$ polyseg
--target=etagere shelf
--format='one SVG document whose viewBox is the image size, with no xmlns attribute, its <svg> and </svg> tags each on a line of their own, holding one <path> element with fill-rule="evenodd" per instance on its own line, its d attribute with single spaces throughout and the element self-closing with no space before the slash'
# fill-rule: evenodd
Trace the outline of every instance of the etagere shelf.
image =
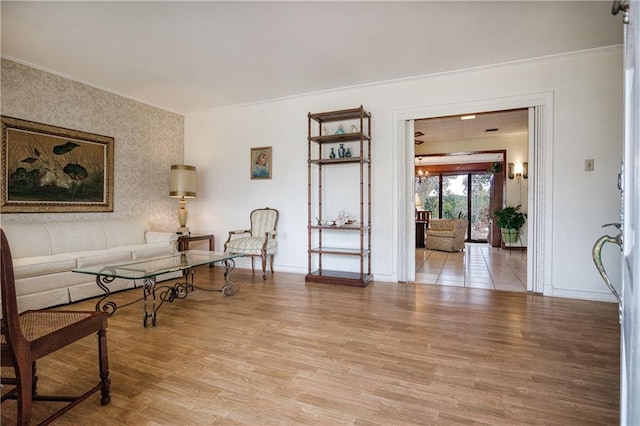
<svg viewBox="0 0 640 426">
<path fill-rule="evenodd" d="M 305 278 L 307 282 L 313 282 L 365 287 L 373 280 L 371 271 L 371 116 L 361 105 L 359 108 L 308 114 L 308 273 Z M 346 167 L 358 166 L 359 170 L 359 199 L 358 203 L 359 211 L 354 223 L 340 224 L 330 223 L 322 216 L 327 214 L 323 209 L 323 202 L 332 192 L 341 188 L 328 188 L 326 174 L 331 172 L 333 166 Z M 354 258 L 358 260 L 356 267 L 346 270 L 327 269 L 325 266 L 328 262 L 325 256 Z M 350 145 L 349 150 L 353 147 L 355 152 L 333 157 L 327 152 L 345 144 Z M 331 135 L 327 130 L 327 123 L 351 124 L 351 132 L 341 129 Z"/>
</svg>

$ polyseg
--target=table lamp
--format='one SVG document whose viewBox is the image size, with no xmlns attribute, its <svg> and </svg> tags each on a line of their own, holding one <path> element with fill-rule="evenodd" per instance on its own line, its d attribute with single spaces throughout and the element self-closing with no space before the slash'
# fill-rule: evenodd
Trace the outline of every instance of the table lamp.
<svg viewBox="0 0 640 426">
<path fill-rule="evenodd" d="M 186 202 L 185 198 L 196 198 L 196 166 L 180 165 L 171 165 L 170 188 L 170 197 L 176 198 L 180 198 L 179 204 L 178 217 L 180 226 L 177 230 L 177 234 L 189 234 L 189 228 L 186 226 L 188 214 L 186 207 Z"/>
</svg>

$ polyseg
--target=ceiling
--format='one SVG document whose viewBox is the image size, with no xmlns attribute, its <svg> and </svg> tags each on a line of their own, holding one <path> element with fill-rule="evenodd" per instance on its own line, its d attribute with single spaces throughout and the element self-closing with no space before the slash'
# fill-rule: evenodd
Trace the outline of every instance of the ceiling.
<svg viewBox="0 0 640 426">
<path fill-rule="evenodd" d="M 3 57 L 181 114 L 363 84 L 393 80 L 613 45 L 622 44 L 621 18 L 610 15 L 611 1 L 426 1 L 284 2 L 206 1 L 143 1 L 137 2 L 95 1 L 0 1 Z"/>
<path fill-rule="evenodd" d="M 449 116 L 419 120 L 415 120 L 416 147 L 421 146 L 420 142 L 434 142 L 457 141 L 468 139 L 476 139 L 490 137 L 528 134 L 528 109 L 522 109 L 512 110 L 473 114 L 470 119 L 462 119 L 463 116 Z"/>
</svg>

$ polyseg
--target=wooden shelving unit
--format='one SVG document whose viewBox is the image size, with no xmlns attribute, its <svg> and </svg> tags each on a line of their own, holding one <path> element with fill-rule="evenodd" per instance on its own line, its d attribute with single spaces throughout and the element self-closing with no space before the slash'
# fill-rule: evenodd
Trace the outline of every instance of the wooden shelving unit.
<svg viewBox="0 0 640 426">
<path fill-rule="evenodd" d="M 374 279 L 371 272 L 371 115 L 361 107 L 336 111 L 308 114 L 308 273 L 305 278 L 307 282 L 313 282 L 365 287 Z M 330 189 L 325 187 L 325 174 L 330 173 L 333 166 L 346 167 L 352 165 L 359 168 L 359 210 L 355 223 L 341 226 L 330 224 L 323 224 L 323 198 L 328 196 Z M 359 258 L 359 271 L 347 271 L 323 268 L 327 256 Z M 330 158 L 327 149 L 336 148 L 341 144 L 350 144 L 354 149 L 353 156 Z M 345 130 L 342 134 L 329 134 L 326 129 L 327 123 L 347 122 L 355 126 L 356 131 Z M 349 241 L 352 234 L 353 243 L 343 247 L 335 241 L 344 243 L 345 238 Z"/>
</svg>

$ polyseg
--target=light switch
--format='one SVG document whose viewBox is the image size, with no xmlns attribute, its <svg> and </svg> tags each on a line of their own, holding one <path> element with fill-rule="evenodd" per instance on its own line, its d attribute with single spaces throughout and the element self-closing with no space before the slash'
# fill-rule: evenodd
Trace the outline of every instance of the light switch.
<svg viewBox="0 0 640 426">
<path fill-rule="evenodd" d="M 585 171 L 594 171 L 594 160 L 592 159 L 586 159 L 585 162 Z"/>
</svg>

